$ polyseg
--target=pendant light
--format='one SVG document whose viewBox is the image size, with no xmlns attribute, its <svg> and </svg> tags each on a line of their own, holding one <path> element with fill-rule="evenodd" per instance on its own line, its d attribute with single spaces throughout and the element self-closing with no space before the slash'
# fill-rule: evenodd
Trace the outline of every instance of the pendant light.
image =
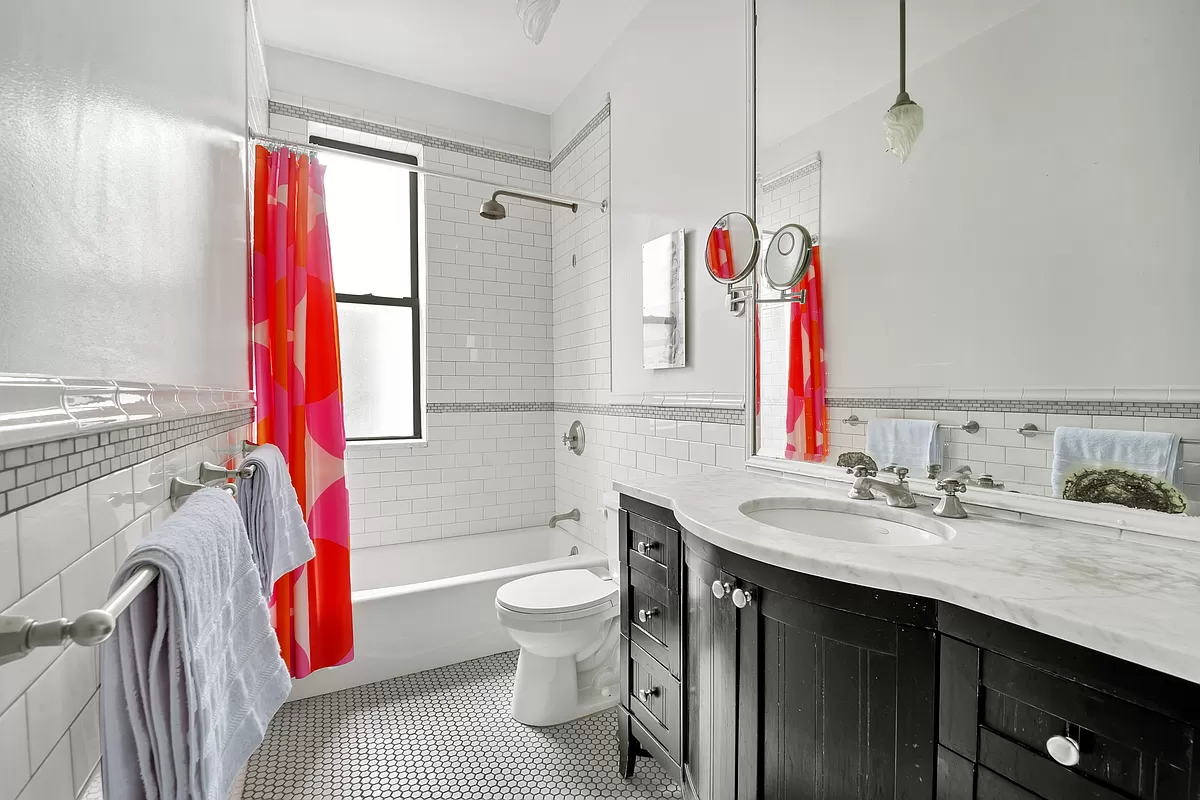
<svg viewBox="0 0 1200 800">
<path fill-rule="evenodd" d="M 515 6 L 517 15 L 521 20 L 526 37 L 536 45 L 540 44 L 551 22 L 552 17 L 560 4 L 560 0 L 516 0 Z"/>
<path fill-rule="evenodd" d="M 900 90 L 895 103 L 884 116 L 883 121 L 889 152 L 893 153 L 902 163 L 906 161 L 917 139 L 923 131 L 924 121 L 923 109 L 911 100 L 906 90 L 906 70 L 905 66 L 906 46 L 906 0 L 899 0 L 900 16 Z"/>
</svg>

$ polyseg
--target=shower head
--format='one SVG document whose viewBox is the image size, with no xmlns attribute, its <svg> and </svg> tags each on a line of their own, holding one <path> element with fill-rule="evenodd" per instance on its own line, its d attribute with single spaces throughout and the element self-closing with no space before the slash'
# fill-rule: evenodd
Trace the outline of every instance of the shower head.
<svg viewBox="0 0 1200 800">
<path fill-rule="evenodd" d="M 501 220 L 505 218 L 507 214 L 505 206 L 496 200 L 493 195 L 493 198 L 482 203 L 479 213 L 481 217 L 491 220 Z"/>
<path fill-rule="evenodd" d="M 506 218 L 507 214 L 506 207 L 497 200 L 498 196 L 503 195 L 537 202 L 552 206 L 570 209 L 574 213 L 578 211 L 579 206 L 578 202 L 569 202 L 557 199 L 508 190 L 496 190 L 490 200 L 484 201 L 481 205 L 479 213 L 482 218 L 490 220 L 501 220 Z M 603 209 L 607 207 L 597 204 L 592 204 Z"/>
</svg>

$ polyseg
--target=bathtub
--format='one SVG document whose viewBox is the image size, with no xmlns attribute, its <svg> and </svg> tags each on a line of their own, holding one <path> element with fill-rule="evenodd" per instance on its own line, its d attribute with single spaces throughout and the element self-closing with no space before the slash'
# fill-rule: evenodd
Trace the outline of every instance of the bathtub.
<svg viewBox="0 0 1200 800">
<path fill-rule="evenodd" d="M 496 590 L 504 583 L 527 575 L 564 569 L 589 569 L 604 576 L 609 567 L 605 554 L 563 530 L 541 527 L 359 549 L 351 551 L 351 578 L 354 621 L 355 659 L 347 665 L 319 671 L 294 683 L 289 700 L 306 698 L 517 648 L 497 619 L 494 604 Z"/>
</svg>

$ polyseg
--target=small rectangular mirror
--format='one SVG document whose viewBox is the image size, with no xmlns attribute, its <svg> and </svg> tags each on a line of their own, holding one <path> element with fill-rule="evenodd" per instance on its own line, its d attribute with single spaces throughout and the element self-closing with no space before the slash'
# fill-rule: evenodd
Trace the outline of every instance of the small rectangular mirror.
<svg viewBox="0 0 1200 800">
<path fill-rule="evenodd" d="M 686 366 L 685 230 L 678 230 L 643 244 L 643 366 L 648 369 L 676 368 Z"/>
</svg>

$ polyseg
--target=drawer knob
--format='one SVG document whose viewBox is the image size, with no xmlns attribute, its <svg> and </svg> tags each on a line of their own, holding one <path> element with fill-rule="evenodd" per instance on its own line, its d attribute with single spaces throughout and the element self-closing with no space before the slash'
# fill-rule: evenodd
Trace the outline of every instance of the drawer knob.
<svg viewBox="0 0 1200 800">
<path fill-rule="evenodd" d="M 657 542 L 638 542 L 636 548 L 638 553 L 645 555 L 657 547 Z"/>
<path fill-rule="evenodd" d="M 643 700 L 648 700 L 651 698 L 659 695 L 660 691 L 658 687 L 651 687 L 647 688 L 639 689 L 639 694 Z"/>
<path fill-rule="evenodd" d="M 712 583 L 711 589 L 715 598 L 720 599 L 724 598 L 732 589 L 731 584 L 717 580 Z"/>
<path fill-rule="evenodd" d="M 654 617 L 658 616 L 659 612 L 657 608 L 652 608 L 648 609 L 642 609 L 638 611 L 638 618 L 640 622 L 645 622 Z"/>
<path fill-rule="evenodd" d="M 752 590 L 744 590 L 739 588 L 733 591 L 732 598 L 734 604 L 738 609 L 743 609 L 752 604 L 754 599 Z"/>
<path fill-rule="evenodd" d="M 1076 766 L 1080 760 L 1080 749 L 1078 743 L 1073 739 L 1067 736 L 1053 736 L 1046 741 L 1046 748 L 1051 757 L 1060 764 L 1066 766 Z"/>
</svg>

